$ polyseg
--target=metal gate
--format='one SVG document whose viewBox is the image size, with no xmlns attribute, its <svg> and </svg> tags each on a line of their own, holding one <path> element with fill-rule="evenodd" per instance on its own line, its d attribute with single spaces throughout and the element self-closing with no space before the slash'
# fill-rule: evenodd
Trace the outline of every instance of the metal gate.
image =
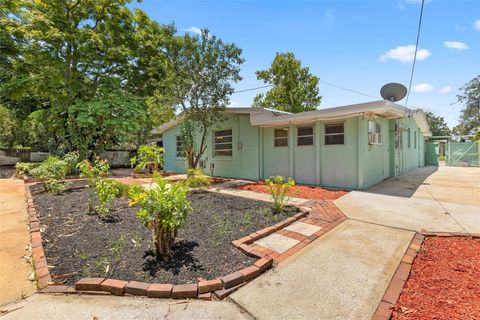
<svg viewBox="0 0 480 320">
<path fill-rule="evenodd" d="M 448 166 L 480 166 L 480 158 L 479 149 L 480 142 L 477 141 L 473 142 L 448 142 L 446 145 L 446 160 L 445 164 Z"/>
</svg>

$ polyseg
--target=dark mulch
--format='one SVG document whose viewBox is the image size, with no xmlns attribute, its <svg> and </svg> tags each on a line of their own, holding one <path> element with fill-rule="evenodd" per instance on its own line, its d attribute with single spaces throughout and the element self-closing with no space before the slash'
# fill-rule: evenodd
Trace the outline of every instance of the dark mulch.
<svg viewBox="0 0 480 320">
<path fill-rule="evenodd" d="M 0 179 L 11 178 L 14 176 L 15 170 L 14 166 L 0 166 Z"/>
<path fill-rule="evenodd" d="M 114 209 L 107 221 L 95 215 L 87 215 L 88 188 L 70 190 L 61 195 L 51 195 L 44 192 L 42 185 L 35 185 L 32 190 L 43 230 L 42 237 L 48 264 L 53 275 L 66 277 L 56 279 L 71 285 L 82 277 L 108 277 L 120 279 L 162 283 L 179 283 L 196 282 L 200 276 L 209 279 L 226 275 L 252 264 L 255 260 L 246 256 L 231 245 L 231 241 L 283 220 L 297 211 L 293 208 L 288 208 L 288 212 L 277 215 L 272 214 L 269 203 L 203 191 L 194 191 L 189 196 L 193 210 L 185 226 L 180 230 L 173 249 L 173 259 L 169 261 L 158 261 L 151 253 L 152 243 L 150 233 L 135 216 L 136 208 L 129 207 L 126 199 L 116 199 L 113 205 Z"/>
<path fill-rule="evenodd" d="M 480 319 L 480 239 L 476 238 L 456 237 L 431 237 L 426 239 L 419 254 L 412 265 L 411 274 L 394 309 L 392 319 L 407 319 L 411 320 L 436 319 Z"/>
</svg>

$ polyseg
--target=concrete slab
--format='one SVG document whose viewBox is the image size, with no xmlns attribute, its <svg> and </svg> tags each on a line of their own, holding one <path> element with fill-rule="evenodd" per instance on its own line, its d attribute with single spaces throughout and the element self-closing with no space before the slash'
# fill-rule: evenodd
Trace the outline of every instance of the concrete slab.
<svg viewBox="0 0 480 320">
<path fill-rule="evenodd" d="M 220 301 L 182 300 L 176 300 L 154 299 L 139 297 L 93 296 L 36 294 L 17 303 L 3 306 L 1 310 L 15 310 L 3 316 L 2 320 L 32 319 L 43 320 L 83 319 L 87 320 L 96 319 L 107 320 L 112 319 L 167 319 L 171 320 L 186 319 L 206 320 L 215 319 L 242 320 L 251 319 L 248 315 L 237 308 L 234 304 L 227 301 Z"/>
<path fill-rule="evenodd" d="M 321 229 L 321 227 L 309 224 L 302 222 L 297 222 L 285 228 L 284 229 L 305 235 L 306 236 L 310 236 Z"/>
<path fill-rule="evenodd" d="M 25 188 L 23 180 L 11 179 L 0 179 L 0 305 L 8 303 L 27 296 L 36 291 L 34 283 L 28 280 L 33 270 L 28 262 L 24 257 L 28 257 L 30 254 L 28 247 L 30 243 L 27 222 L 27 212 L 25 200 Z"/>
<path fill-rule="evenodd" d="M 274 233 L 267 236 L 256 241 L 254 243 L 264 247 L 272 250 L 279 253 L 282 253 L 286 251 L 294 246 L 299 243 L 299 241 L 276 233 Z"/>
<path fill-rule="evenodd" d="M 385 290 L 413 236 L 413 232 L 359 222 L 347 220 L 295 255 L 282 262 L 277 268 L 254 280 L 232 295 L 231 298 L 258 319 L 371 319 L 374 312 L 383 295 Z"/>
</svg>

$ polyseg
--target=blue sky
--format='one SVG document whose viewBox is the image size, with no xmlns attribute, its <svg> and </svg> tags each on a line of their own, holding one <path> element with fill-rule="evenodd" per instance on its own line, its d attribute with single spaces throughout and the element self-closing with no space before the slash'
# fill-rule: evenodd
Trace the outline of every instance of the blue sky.
<svg viewBox="0 0 480 320">
<path fill-rule="evenodd" d="M 269 66 L 277 52 L 292 52 L 323 81 L 379 97 L 380 86 L 389 82 L 400 82 L 408 87 L 420 8 L 419 0 L 365 1 L 183 1 L 144 0 L 140 3 L 134 3 L 131 7 L 139 7 L 160 23 L 175 23 L 179 33 L 194 32 L 199 28 L 206 28 L 227 42 L 233 42 L 243 49 L 242 81 L 235 85 L 237 90 L 260 86 L 264 83 L 256 79 L 255 71 Z M 425 5 L 422 30 L 415 74 L 408 105 L 428 110 L 445 117 L 449 127 L 456 126 L 461 105 L 455 104 L 458 88 L 480 73 L 480 1 L 450 1 L 430 0 Z M 369 97 L 359 95 L 320 83 L 320 92 L 323 97 L 320 108 L 331 107 L 374 100 Z M 231 98 L 233 106 L 250 106 L 254 96 L 262 90 L 234 94 Z"/>
</svg>

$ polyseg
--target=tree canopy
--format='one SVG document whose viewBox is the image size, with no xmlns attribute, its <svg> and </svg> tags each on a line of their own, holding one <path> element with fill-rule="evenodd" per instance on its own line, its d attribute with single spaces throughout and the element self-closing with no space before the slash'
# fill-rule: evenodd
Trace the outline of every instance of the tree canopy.
<svg viewBox="0 0 480 320">
<path fill-rule="evenodd" d="M 480 129 L 480 75 L 478 75 L 470 81 L 461 88 L 461 93 L 457 95 L 458 102 L 463 104 L 459 121 L 459 125 L 455 129 L 456 133 L 463 135 L 475 135 Z"/>
<path fill-rule="evenodd" d="M 425 112 L 425 113 L 430 130 L 433 136 L 447 136 L 451 135 L 451 131 L 448 127 L 443 117 L 439 116 L 437 116 L 432 112 Z"/>
<path fill-rule="evenodd" d="M 266 83 L 272 85 L 272 88 L 265 93 L 259 94 L 254 98 L 253 106 L 260 107 L 270 108 L 295 113 L 316 110 L 320 104 L 322 98 L 319 94 L 319 87 L 318 89 L 319 78 L 311 74 L 308 67 L 302 67 L 301 61 L 295 58 L 294 53 L 288 52 L 286 53 L 277 53 L 269 69 L 256 71 L 257 79 L 262 80 Z"/>
</svg>

